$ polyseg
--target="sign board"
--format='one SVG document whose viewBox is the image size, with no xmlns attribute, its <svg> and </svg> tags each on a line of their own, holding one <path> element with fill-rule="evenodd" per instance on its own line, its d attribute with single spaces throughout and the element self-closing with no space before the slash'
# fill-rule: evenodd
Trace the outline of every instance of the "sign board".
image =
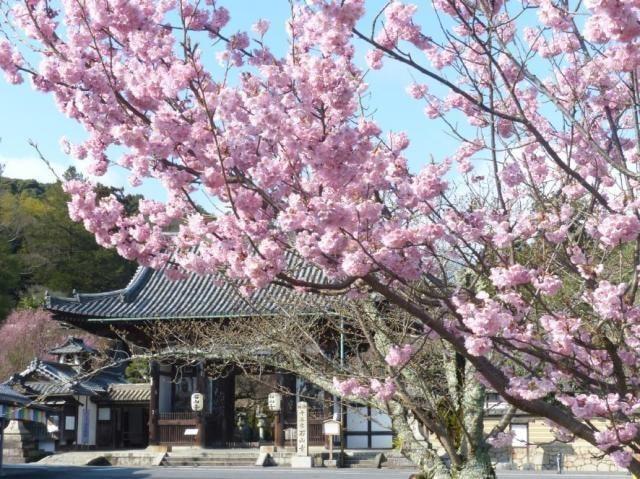
<svg viewBox="0 0 640 479">
<path fill-rule="evenodd" d="M 75 430 L 76 420 L 75 416 L 65 416 L 65 429 L 66 431 Z"/>
<path fill-rule="evenodd" d="M 268 395 L 268 408 L 269 410 L 275 412 L 279 412 L 281 409 L 282 397 L 281 393 L 273 392 Z"/>
<path fill-rule="evenodd" d="M 339 436 L 341 429 L 341 422 L 333 420 L 328 420 L 323 423 L 323 434 L 329 436 Z"/>
<path fill-rule="evenodd" d="M 194 411 L 198 412 L 203 410 L 204 404 L 204 395 L 200 393 L 195 393 L 191 395 L 191 409 Z"/>
<path fill-rule="evenodd" d="M 191 429 L 186 429 L 184 433 L 185 436 L 196 436 L 198 433 L 198 428 L 193 428 Z"/>
<path fill-rule="evenodd" d="M 308 404 L 302 401 L 297 404 L 297 443 L 296 452 L 297 456 L 308 456 Z"/>
</svg>

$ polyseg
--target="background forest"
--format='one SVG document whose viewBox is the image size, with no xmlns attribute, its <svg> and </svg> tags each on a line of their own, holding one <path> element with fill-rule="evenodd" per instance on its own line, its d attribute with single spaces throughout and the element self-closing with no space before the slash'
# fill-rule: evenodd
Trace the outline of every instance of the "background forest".
<svg viewBox="0 0 640 479">
<path fill-rule="evenodd" d="M 37 181 L 6 178 L 0 175 L 0 382 L 6 380 L 9 375 L 21 370 L 35 357 L 46 358 L 46 351 L 76 332 L 63 329 L 59 324 L 51 320 L 49 314 L 42 309 L 45 291 L 55 294 L 70 295 L 73 291 L 96 292 L 121 288 L 129 281 L 137 265 L 123 259 L 113 251 L 97 246 L 93 236 L 84 229 L 83 225 L 70 221 L 67 209 L 68 196 L 63 192 L 60 182 L 44 184 Z M 102 194 L 114 193 L 125 206 L 133 212 L 137 207 L 139 197 L 124 194 L 121 190 L 100 186 Z M 71 168 L 64 173 L 65 178 L 79 177 L 75 169 Z"/>
</svg>

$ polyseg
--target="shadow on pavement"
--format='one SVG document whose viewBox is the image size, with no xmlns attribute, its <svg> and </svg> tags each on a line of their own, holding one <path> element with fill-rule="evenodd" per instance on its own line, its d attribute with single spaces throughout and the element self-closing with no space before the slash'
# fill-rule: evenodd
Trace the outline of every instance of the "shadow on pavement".
<svg viewBox="0 0 640 479">
<path fill-rule="evenodd" d="M 129 478 L 142 479 L 152 477 L 148 469 L 143 469 L 123 467 L 103 467 L 97 466 L 87 467 L 83 467 L 43 465 L 39 466 L 27 465 L 4 465 L 0 474 L 0 478 L 5 479 L 115 479 Z"/>
</svg>

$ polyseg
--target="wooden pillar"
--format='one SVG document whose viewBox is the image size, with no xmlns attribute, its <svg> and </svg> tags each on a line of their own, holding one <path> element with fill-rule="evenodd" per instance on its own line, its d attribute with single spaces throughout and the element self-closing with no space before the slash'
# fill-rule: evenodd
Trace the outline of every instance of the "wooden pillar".
<svg viewBox="0 0 640 479">
<path fill-rule="evenodd" d="M 280 411 L 276 415 L 274 426 L 274 443 L 277 448 L 284 448 L 285 444 L 284 427 L 284 418 L 285 395 L 282 390 L 284 383 L 283 377 L 285 373 L 279 372 L 276 375 L 277 392 L 282 394 L 282 400 L 280 406 Z"/>
<path fill-rule="evenodd" d="M 4 417 L 0 417 L 0 476 L 2 476 L 3 458 L 3 451 L 4 443 L 3 445 L 4 437 L 4 433 L 5 421 Z"/>
<path fill-rule="evenodd" d="M 195 387 L 195 392 L 203 394 L 205 397 L 204 404 L 207 405 L 206 376 L 205 372 L 206 370 L 204 362 L 197 365 L 197 373 Z M 196 443 L 199 447 L 204 448 L 206 444 L 206 412 L 205 410 L 197 412 L 198 432 L 196 439 Z"/>
<path fill-rule="evenodd" d="M 158 419 L 159 421 L 159 365 L 157 361 L 153 360 L 150 363 L 150 371 L 151 383 L 149 413 L 149 445 L 159 445 L 160 441 Z"/>
<path fill-rule="evenodd" d="M 282 394 L 281 410 L 279 416 L 280 427 L 282 432 L 281 435 L 280 442 L 276 442 L 277 447 L 285 447 L 285 430 L 287 423 L 291 423 L 296 421 L 296 376 L 288 372 L 280 372 L 277 377 L 279 393 L 280 391 Z"/>
<path fill-rule="evenodd" d="M 224 409 L 222 425 L 223 429 L 223 438 L 226 443 L 232 442 L 234 440 L 235 418 L 235 372 L 231 371 L 225 379 L 222 387 L 224 388 Z"/>
<path fill-rule="evenodd" d="M 277 448 L 284 448 L 284 427 L 283 416 L 282 411 L 278 411 L 275 416 L 274 425 L 274 443 Z"/>
</svg>

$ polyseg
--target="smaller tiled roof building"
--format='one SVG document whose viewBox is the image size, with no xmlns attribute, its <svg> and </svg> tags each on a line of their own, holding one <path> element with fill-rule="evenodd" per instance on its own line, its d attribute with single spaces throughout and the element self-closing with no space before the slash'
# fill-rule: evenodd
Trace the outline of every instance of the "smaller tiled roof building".
<svg viewBox="0 0 640 479">
<path fill-rule="evenodd" d="M 50 350 L 49 354 L 57 357 L 57 361 L 47 361 L 35 358 L 24 371 L 13 375 L 2 387 L 31 402 L 48 406 L 51 410 L 49 427 L 35 430 L 34 434 L 44 450 L 81 446 L 94 446 L 99 444 L 106 447 L 118 447 L 111 429 L 114 425 L 110 418 L 114 415 L 127 416 L 118 422 L 119 427 L 138 431 L 126 446 L 146 446 L 146 427 L 144 410 L 148 409 L 150 384 L 131 384 L 126 381 L 124 373 L 124 363 L 116 361 L 113 365 L 91 369 L 92 359 L 98 352 L 79 338 L 69 337 L 66 342 Z"/>
</svg>

